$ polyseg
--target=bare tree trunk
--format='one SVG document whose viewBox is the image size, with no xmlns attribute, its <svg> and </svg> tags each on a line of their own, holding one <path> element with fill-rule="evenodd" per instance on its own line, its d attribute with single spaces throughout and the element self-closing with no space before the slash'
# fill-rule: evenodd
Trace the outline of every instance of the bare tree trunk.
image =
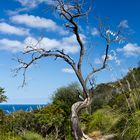
<svg viewBox="0 0 140 140">
<path fill-rule="evenodd" d="M 73 104 L 71 108 L 71 121 L 72 125 L 73 135 L 75 139 L 76 140 L 82 140 L 87 139 L 85 140 L 90 140 L 90 138 L 87 138 L 87 137 L 83 132 L 80 127 L 80 124 L 78 115 L 79 111 L 83 109 L 84 108 L 86 108 L 91 105 L 92 101 L 92 97 L 89 97 L 87 98 L 83 101 L 79 101 Z"/>
</svg>

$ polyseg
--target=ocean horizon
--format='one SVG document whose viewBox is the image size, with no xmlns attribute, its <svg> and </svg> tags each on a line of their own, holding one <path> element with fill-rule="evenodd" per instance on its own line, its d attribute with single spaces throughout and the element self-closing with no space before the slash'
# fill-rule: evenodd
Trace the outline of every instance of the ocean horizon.
<svg viewBox="0 0 140 140">
<path fill-rule="evenodd" d="M 5 114 L 9 114 L 13 112 L 15 112 L 21 110 L 30 112 L 31 111 L 35 109 L 39 109 L 43 107 L 47 106 L 47 104 L 0 104 L 0 109 L 4 111 Z"/>
</svg>

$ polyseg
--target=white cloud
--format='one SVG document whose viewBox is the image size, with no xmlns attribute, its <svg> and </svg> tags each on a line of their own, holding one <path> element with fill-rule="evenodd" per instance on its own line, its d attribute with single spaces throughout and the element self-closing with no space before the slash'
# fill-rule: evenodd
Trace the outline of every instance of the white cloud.
<svg viewBox="0 0 140 140">
<path fill-rule="evenodd" d="M 51 28 L 52 30 L 56 30 L 56 24 L 53 20 L 49 19 L 42 18 L 38 16 L 28 15 L 29 14 L 25 14 L 23 15 L 16 15 L 11 17 L 11 20 L 16 23 L 21 24 L 23 24 L 30 27 L 35 28 L 45 28 L 49 29 Z"/>
<path fill-rule="evenodd" d="M 108 54 L 108 56 L 107 60 L 111 60 L 110 61 L 114 59 L 114 56 L 110 54 Z M 102 58 L 103 61 L 105 59 L 105 55 L 103 55 Z"/>
<path fill-rule="evenodd" d="M 24 8 L 18 8 L 14 10 L 6 10 L 6 13 L 10 16 L 16 15 L 20 13 L 21 12 L 28 11 L 30 9 L 26 7 L 22 7 Z"/>
<path fill-rule="evenodd" d="M 74 35 L 73 35 L 69 37 L 63 37 L 62 40 L 50 39 L 46 37 L 43 38 L 39 43 L 37 47 L 40 48 L 42 48 L 46 50 L 55 49 L 64 50 L 65 53 L 70 53 L 74 54 L 78 52 L 79 50 L 78 43 L 77 45 L 76 39 Z M 26 38 L 24 42 L 25 42 L 26 45 L 24 46 L 30 45 L 35 46 L 38 42 L 38 40 L 34 38 L 30 37 Z"/>
<path fill-rule="evenodd" d="M 90 33 L 94 36 L 99 36 L 99 32 L 97 28 L 93 28 L 92 32 Z"/>
<path fill-rule="evenodd" d="M 140 46 L 138 44 L 134 43 L 135 44 L 131 43 L 126 44 L 123 48 L 118 48 L 117 50 L 118 52 L 122 52 L 127 56 L 135 56 L 140 55 Z"/>
<path fill-rule="evenodd" d="M 129 26 L 128 25 L 128 21 L 126 20 L 122 20 L 118 26 L 118 27 L 123 28 L 128 28 Z"/>
<path fill-rule="evenodd" d="M 49 5 L 55 5 L 56 3 L 56 1 L 50 0 L 14 0 L 20 3 L 22 7 L 18 8 L 14 10 L 9 10 L 5 11 L 9 14 L 7 15 L 15 15 L 20 13 L 21 12 L 25 12 L 26 10 L 26 12 L 37 7 L 39 4 L 43 3 Z"/>
<path fill-rule="evenodd" d="M 11 17 L 11 19 L 14 23 L 21 24 L 28 26 L 32 28 L 37 28 L 48 29 L 46 30 L 56 32 L 63 35 L 65 35 L 68 33 L 66 31 L 61 28 L 63 27 L 58 26 L 53 20 L 44 18 L 42 17 L 32 15 L 24 14 L 22 15 L 16 15 Z"/>
<path fill-rule="evenodd" d="M 9 51 L 16 52 L 23 49 L 23 43 L 19 41 L 15 40 L 11 40 L 7 39 L 3 38 L 5 39 L 0 39 L 0 48 L 1 50 L 5 50 Z"/>
<path fill-rule="evenodd" d="M 110 54 L 108 54 L 108 56 L 107 60 L 112 61 L 113 61 L 118 65 L 122 64 L 121 63 L 121 60 L 119 60 L 115 51 L 113 49 L 112 51 L 111 49 Z M 102 57 L 102 60 L 104 60 L 105 56 L 104 54 Z"/>
<path fill-rule="evenodd" d="M 12 26 L 4 22 L 1 22 L 0 25 L 0 32 L 8 34 L 13 34 L 21 36 L 29 35 L 29 30 L 24 28 L 20 28 L 18 27 Z"/>
<path fill-rule="evenodd" d="M 60 49 L 64 49 L 66 53 L 73 53 L 73 54 L 78 52 L 79 50 L 79 46 L 76 40 L 76 39 L 75 35 L 73 35 L 71 36 L 62 38 L 62 40 L 60 42 L 60 47 L 61 45 Z M 85 36 L 82 34 L 80 34 L 81 39 L 84 44 L 85 42 Z"/>
<path fill-rule="evenodd" d="M 32 37 L 27 37 L 24 41 L 25 45 L 26 43 L 25 47 L 28 46 L 35 46 L 38 48 L 42 48 L 43 49 L 48 50 L 56 48 L 58 48 L 59 45 L 60 47 L 60 42 L 54 39 L 50 39 L 46 37 L 44 37 L 39 43 L 38 40 Z M 39 44 L 36 46 L 37 42 Z"/>
<path fill-rule="evenodd" d="M 15 0 L 17 1 L 24 7 L 33 8 L 37 7 L 39 4 L 44 3 L 48 4 L 49 5 L 53 5 L 54 3 L 54 1 L 52 0 Z"/>
<path fill-rule="evenodd" d="M 74 70 L 70 68 L 64 68 L 63 67 L 62 72 L 67 73 L 73 74 L 74 72 Z"/>
<path fill-rule="evenodd" d="M 27 46 L 33 46 L 31 47 L 41 48 L 47 50 L 51 50 L 49 49 L 53 50 L 57 49 L 58 50 L 62 50 L 66 53 L 69 53 L 74 54 L 78 52 L 79 52 L 79 48 L 78 44 L 76 40 L 76 38 L 74 35 L 67 37 L 64 37 L 60 40 L 52 39 L 45 37 L 39 42 L 38 39 L 31 37 L 24 38 L 26 39 L 22 41 L 6 39 L 5 38 L 0 40 L 0 49 L 4 50 L 8 50 L 14 52 L 21 51 L 25 50 Z M 84 39 L 84 35 L 80 35 L 83 36 L 82 39 L 83 41 Z"/>
<path fill-rule="evenodd" d="M 37 6 L 38 4 L 38 0 L 31 0 L 33 1 L 29 0 L 15 0 L 18 1 L 22 6 L 26 7 L 25 6 L 31 7 L 29 8 L 33 8 Z"/>
</svg>

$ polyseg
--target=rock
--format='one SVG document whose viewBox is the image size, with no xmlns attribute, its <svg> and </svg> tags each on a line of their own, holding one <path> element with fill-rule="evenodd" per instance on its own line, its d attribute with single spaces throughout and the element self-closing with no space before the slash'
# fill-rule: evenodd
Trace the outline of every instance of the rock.
<svg viewBox="0 0 140 140">
<path fill-rule="evenodd" d="M 103 134 L 99 131 L 94 131 L 88 134 L 90 137 L 96 138 L 101 136 Z"/>
<path fill-rule="evenodd" d="M 93 140 L 117 140 L 117 138 L 115 134 L 103 135 L 102 134 L 100 131 L 94 131 L 88 134 L 90 138 Z M 86 139 L 86 140 L 90 140 L 90 139 Z"/>
<path fill-rule="evenodd" d="M 115 134 L 112 134 L 108 135 L 104 135 L 103 137 L 104 139 L 102 140 L 117 140 L 117 138 Z"/>
</svg>

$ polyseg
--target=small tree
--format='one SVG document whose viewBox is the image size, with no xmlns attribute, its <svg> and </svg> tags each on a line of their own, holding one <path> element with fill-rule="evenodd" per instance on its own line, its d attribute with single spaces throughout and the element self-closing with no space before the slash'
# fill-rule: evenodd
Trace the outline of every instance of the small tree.
<svg viewBox="0 0 140 140">
<path fill-rule="evenodd" d="M 8 101 L 7 100 L 7 97 L 3 94 L 5 93 L 4 89 L 0 87 L 0 103 Z"/>
<path fill-rule="evenodd" d="M 92 7 L 92 0 L 89 6 L 84 6 L 83 0 L 79 0 L 75 1 L 75 0 L 70 1 L 60 0 L 56 0 L 54 6 L 56 10 L 59 14 L 64 20 L 65 24 L 65 27 L 75 35 L 75 37 L 80 49 L 78 59 L 78 61 L 74 60 L 65 50 L 61 50 L 55 49 L 46 50 L 42 48 L 37 47 L 39 43 L 42 39 L 34 46 L 28 46 L 25 50 L 24 55 L 31 56 L 31 60 L 27 62 L 20 58 L 17 59 L 20 65 L 21 66 L 15 70 L 17 74 L 19 70 L 23 69 L 24 80 L 23 81 L 23 85 L 25 84 L 26 72 L 27 69 L 38 60 L 43 58 L 50 57 L 55 57 L 55 59 L 59 58 L 65 61 L 74 71 L 77 77 L 82 88 L 82 95 L 81 100 L 74 103 L 71 108 L 71 117 L 72 129 L 73 135 L 75 139 L 76 140 L 86 139 L 87 136 L 84 134 L 80 127 L 78 115 L 78 113 L 81 109 L 86 108 L 91 105 L 92 100 L 94 91 L 93 86 L 92 78 L 95 73 L 100 71 L 106 68 L 106 63 L 108 59 L 108 56 L 109 48 L 112 42 L 119 42 L 123 39 L 121 33 L 121 26 L 116 32 L 112 32 L 109 26 L 104 26 L 101 21 L 99 23 L 98 30 L 101 36 L 105 41 L 105 52 L 103 61 L 102 65 L 98 68 L 93 67 L 92 63 L 91 65 L 90 63 L 91 69 L 91 71 L 85 76 L 82 71 L 82 67 L 83 61 L 85 54 L 85 46 L 81 36 L 79 22 L 80 18 L 87 17 Z M 89 7 L 86 9 L 85 11 L 85 7 Z M 89 85 L 91 86 L 89 89 Z"/>
</svg>

